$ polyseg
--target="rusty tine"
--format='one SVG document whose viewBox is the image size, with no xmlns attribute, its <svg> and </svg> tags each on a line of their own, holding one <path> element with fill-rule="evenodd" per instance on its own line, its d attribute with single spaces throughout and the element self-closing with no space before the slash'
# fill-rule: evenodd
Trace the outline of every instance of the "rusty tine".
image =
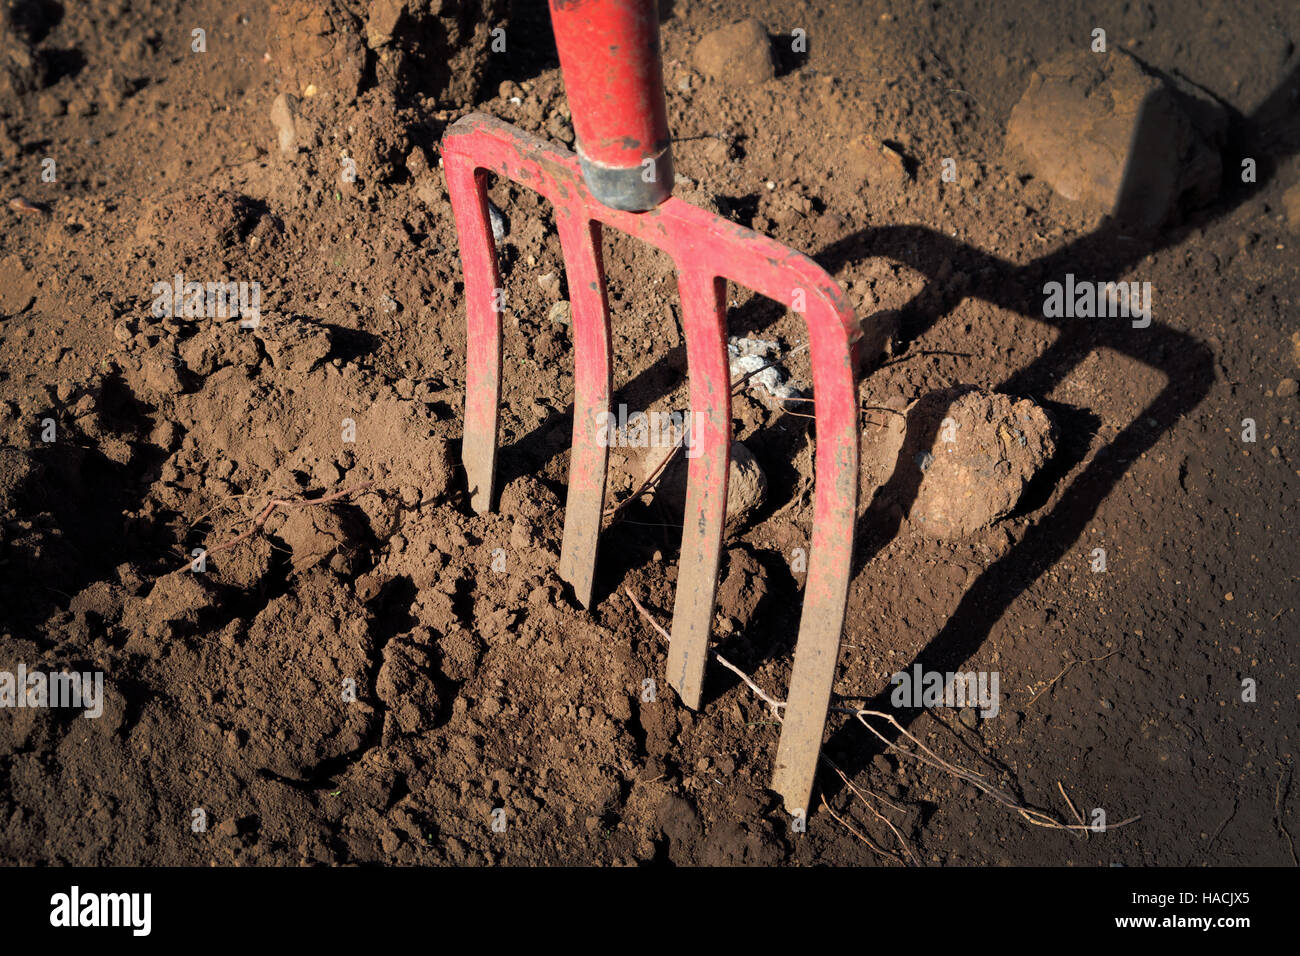
<svg viewBox="0 0 1300 956">
<path fill-rule="evenodd" d="M 575 415 L 567 501 L 559 573 L 574 589 L 575 595 L 585 608 L 591 606 L 598 539 L 604 503 L 608 445 L 599 434 L 597 411 L 609 409 L 611 393 L 611 349 L 609 320 L 601 252 L 601 225 L 566 208 L 558 214 L 560 236 L 570 294 L 575 358 Z"/>
<path fill-rule="evenodd" d="M 725 281 L 732 280 L 803 315 L 808 327 L 816 412 L 815 501 L 807 579 L 789 692 L 772 783 L 792 814 L 809 808 L 838 654 L 850 576 L 857 497 L 858 431 L 853 351 L 861 331 L 838 285 L 810 259 L 754 232 L 670 196 L 673 175 L 662 86 L 655 4 L 630 0 L 552 0 L 552 19 L 578 141 L 577 155 L 484 114 L 470 114 L 449 127 L 443 139 L 443 162 L 463 259 L 468 319 L 467 389 L 463 454 L 473 508 L 482 514 L 492 508 L 500 395 L 502 291 L 486 196 L 488 171 L 529 187 L 554 204 L 572 303 L 575 361 L 573 446 L 559 571 L 584 606 L 591 606 L 608 452 L 598 425 L 611 397 L 611 341 L 601 250 L 602 227 L 611 227 L 668 253 L 678 270 L 692 412 L 686 510 L 666 677 L 688 707 L 700 707 L 725 522 L 731 431 L 730 382 L 726 352 Z"/>
</svg>

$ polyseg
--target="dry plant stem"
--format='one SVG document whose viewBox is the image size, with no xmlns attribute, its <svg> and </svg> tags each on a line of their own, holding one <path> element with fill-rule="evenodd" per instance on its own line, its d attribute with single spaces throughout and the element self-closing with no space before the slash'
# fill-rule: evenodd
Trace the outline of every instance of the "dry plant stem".
<svg viewBox="0 0 1300 956">
<path fill-rule="evenodd" d="M 834 762 L 823 754 L 820 759 L 835 771 L 870 812 L 886 825 L 906 852 L 914 865 L 918 865 L 915 856 L 894 824 L 876 810 L 862 790 L 855 786 Z M 722 664 L 734 673 L 761 699 L 767 703 L 778 725 L 783 722 L 778 709 L 785 704 L 771 698 L 745 674 L 716 651 L 712 651 L 713 656 Z M 822 795 L 822 804 L 833 817 L 877 853 L 902 864 L 907 864 L 901 857 L 884 850 L 841 818 L 831 809 Z M 642 617 L 667 641 L 671 636 L 640 603 L 629 587 L 623 590 Z M 900 809 L 882 798 L 877 798 L 894 810 Z"/>
<path fill-rule="evenodd" d="M 612 518 L 622 511 L 657 483 L 670 462 L 674 459 L 681 447 L 680 443 L 672 448 L 637 489 L 625 499 L 612 507 L 605 510 L 603 517 Z"/>
<path fill-rule="evenodd" d="M 1064 824 L 1044 812 L 1026 806 L 1013 796 L 986 783 L 981 774 L 957 766 L 941 758 L 910 733 L 891 715 L 883 712 L 857 708 L 831 707 L 830 711 L 852 715 L 890 750 L 965 781 L 1034 825 L 1046 828 L 1070 831 L 1080 831 L 1092 829 L 1086 824 Z M 739 676 L 748 687 L 768 705 L 776 719 L 780 721 L 779 708 L 785 705 L 766 694 L 745 674 L 714 651 L 710 651 L 714 657 Z M 916 752 L 899 746 L 866 721 L 866 717 L 882 718 L 917 747 Z M 668 633 L 643 607 L 628 587 L 623 590 L 638 611 L 666 641 L 669 637 Z M 1125 826 L 1141 819 L 1139 815 L 1105 826 L 1107 830 Z"/>
<path fill-rule="evenodd" d="M 738 676 L 750 689 L 754 693 L 768 705 L 774 717 L 781 721 L 779 708 L 784 706 L 783 702 L 776 701 L 770 697 L 741 670 L 715 651 L 710 651 L 718 662 Z M 670 639 L 670 635 L 650 614 L 641 604 L 629 588 L 625 587 L 624 591 L 637 610 L 666 641 Z"/>
<path fill-rule="evenodd" d="M 349 489 L 345 489 L 317 499 L 306 499 L 302 498 L 290 499 L 277 498 L 270 501 L 254 519 L 252 525 L 245 531 L 233 538 L 205 551 L 205 555 L 211 555 L 233 548 L 259 531 L 277 507 L 311 507 L 325 505 L 349 496 L 371 489 L 375 482 L 369 481 Z M 184 571 L 192 566 L 192 562 L 188 561 L 179 570 Z"/>
<path fill-rule="evenodd" d="M 1084 824 L 1085 820 L 1076 808 L 1066 792 L 1061 781 L 1058 780 L 1058 788 L 1062 796 L 1079 824 Z M 1086 829 L 1083 833 L 1085 841 L 1088 837 L 1088 832 Z"/>
<path fill-rule="evenodd" d="M 834 811 L 829 805 L 823 795 L 819 795 L 822 807 L 834 819 L 859 840 L 878 855 L 886 859 L 905 865 L 905 861 L 901 859 L 898 855 L 885 850 L 878 845 L 869 837 L 859 831 Z"/>
<path fill-rule="evenodd" d="M 912 866 L 920 866 L 919 862 L 901 833 L 893 823 L 873 806 L 868 796 L 880 801 L 892 809 L 901 812 L 901 809 L 873 792 L 857 786 L 851 781 L 841 768 L 828 758 L 823 755 L 821 759 L 833 769 L 854 795 L 858 797 L 871 813 L 887 827 L 894 836 L 898 844 L 907 854 Z M 830 809 L 822 796 L 823 805 Z"/>
<path fill-rule="evenodd" d="M 1044 812 L 1027 807 L 1009 794 L 986 783 L 979 773 L 961 768 L 944 760 L 932 751 L 906 730 L 892 715 L 882 712 L 862 709 L 844 708 L 831 708 L 838 712 L 851 714 L 890 749 L 939 770 L 951 774 L 977 788 L 998 802 L 1022 816 L 1026 821 L 1041 827 L 1071 831 L 1089 829 L 1086 824 L 1074 825 L 1064 824 Z M 917 751 L 908 750 L 889 740 L 865 720 L 869 716 L 882 718 L 917 747 Z M 1118 828 L 1137 821 L 1141 816 L 1134 816 L 1116 823 L 1106 825 L 1106 829 Z"/>
</svg>

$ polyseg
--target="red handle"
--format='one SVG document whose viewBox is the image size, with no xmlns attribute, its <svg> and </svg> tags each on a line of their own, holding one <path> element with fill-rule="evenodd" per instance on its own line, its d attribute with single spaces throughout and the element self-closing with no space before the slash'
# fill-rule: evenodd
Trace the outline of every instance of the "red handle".
<svg viewBox="0 0 1300 956">
<path fill-rule="evenodd" d="M 672 192 L 673 176 L 659 42 L 657 6 L 654 0 L 550 0 L 552 23 L 576 138 L 578 155 L 587 186 L 598 200 L 616 209 L 643 211 L 658 205 Z"/>
</svg>

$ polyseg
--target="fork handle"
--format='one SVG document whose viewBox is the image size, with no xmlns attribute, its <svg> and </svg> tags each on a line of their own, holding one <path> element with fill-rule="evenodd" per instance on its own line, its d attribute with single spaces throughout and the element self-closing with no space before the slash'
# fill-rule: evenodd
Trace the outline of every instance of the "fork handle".
<svg viewBox="0 0 1300 956">
<path fill-rule="evenodd" d="M 653 0 L 550 0 L 551 18 L 577 144 L 577 152 L 586 185 L 595 198 L 611 208 L 633 211 L 651 210 L 670 195 L 673 185 L 673 172 L 660 53 L 657 3 Z"/>
</svg>

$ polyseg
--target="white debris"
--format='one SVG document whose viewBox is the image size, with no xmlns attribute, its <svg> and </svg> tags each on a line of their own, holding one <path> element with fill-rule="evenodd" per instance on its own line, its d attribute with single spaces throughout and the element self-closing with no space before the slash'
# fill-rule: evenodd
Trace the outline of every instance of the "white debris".
<svg viewBox="0 0 1300 956">
<path fill-rule="evenodd" d="M 503 213 L 493 204 L 489 200 L 488 205 L 488 209 L 492 232 L 495 241 L 499 242 L 503 240 L 508 233 L 509 229 L 508 221 Z"/>
<path fill-rule="evenodd" d="M 745 384 L 761 386 L 774 398 L 784 400 L 802 397 L 802 392 L 788 384 L 781 363 L 781 348 L 776 342 L 752 338 L 731 338 L 728 345 L 729 372 L 733 381 L 743 376 L 750 375 Z"/>
</svg>

